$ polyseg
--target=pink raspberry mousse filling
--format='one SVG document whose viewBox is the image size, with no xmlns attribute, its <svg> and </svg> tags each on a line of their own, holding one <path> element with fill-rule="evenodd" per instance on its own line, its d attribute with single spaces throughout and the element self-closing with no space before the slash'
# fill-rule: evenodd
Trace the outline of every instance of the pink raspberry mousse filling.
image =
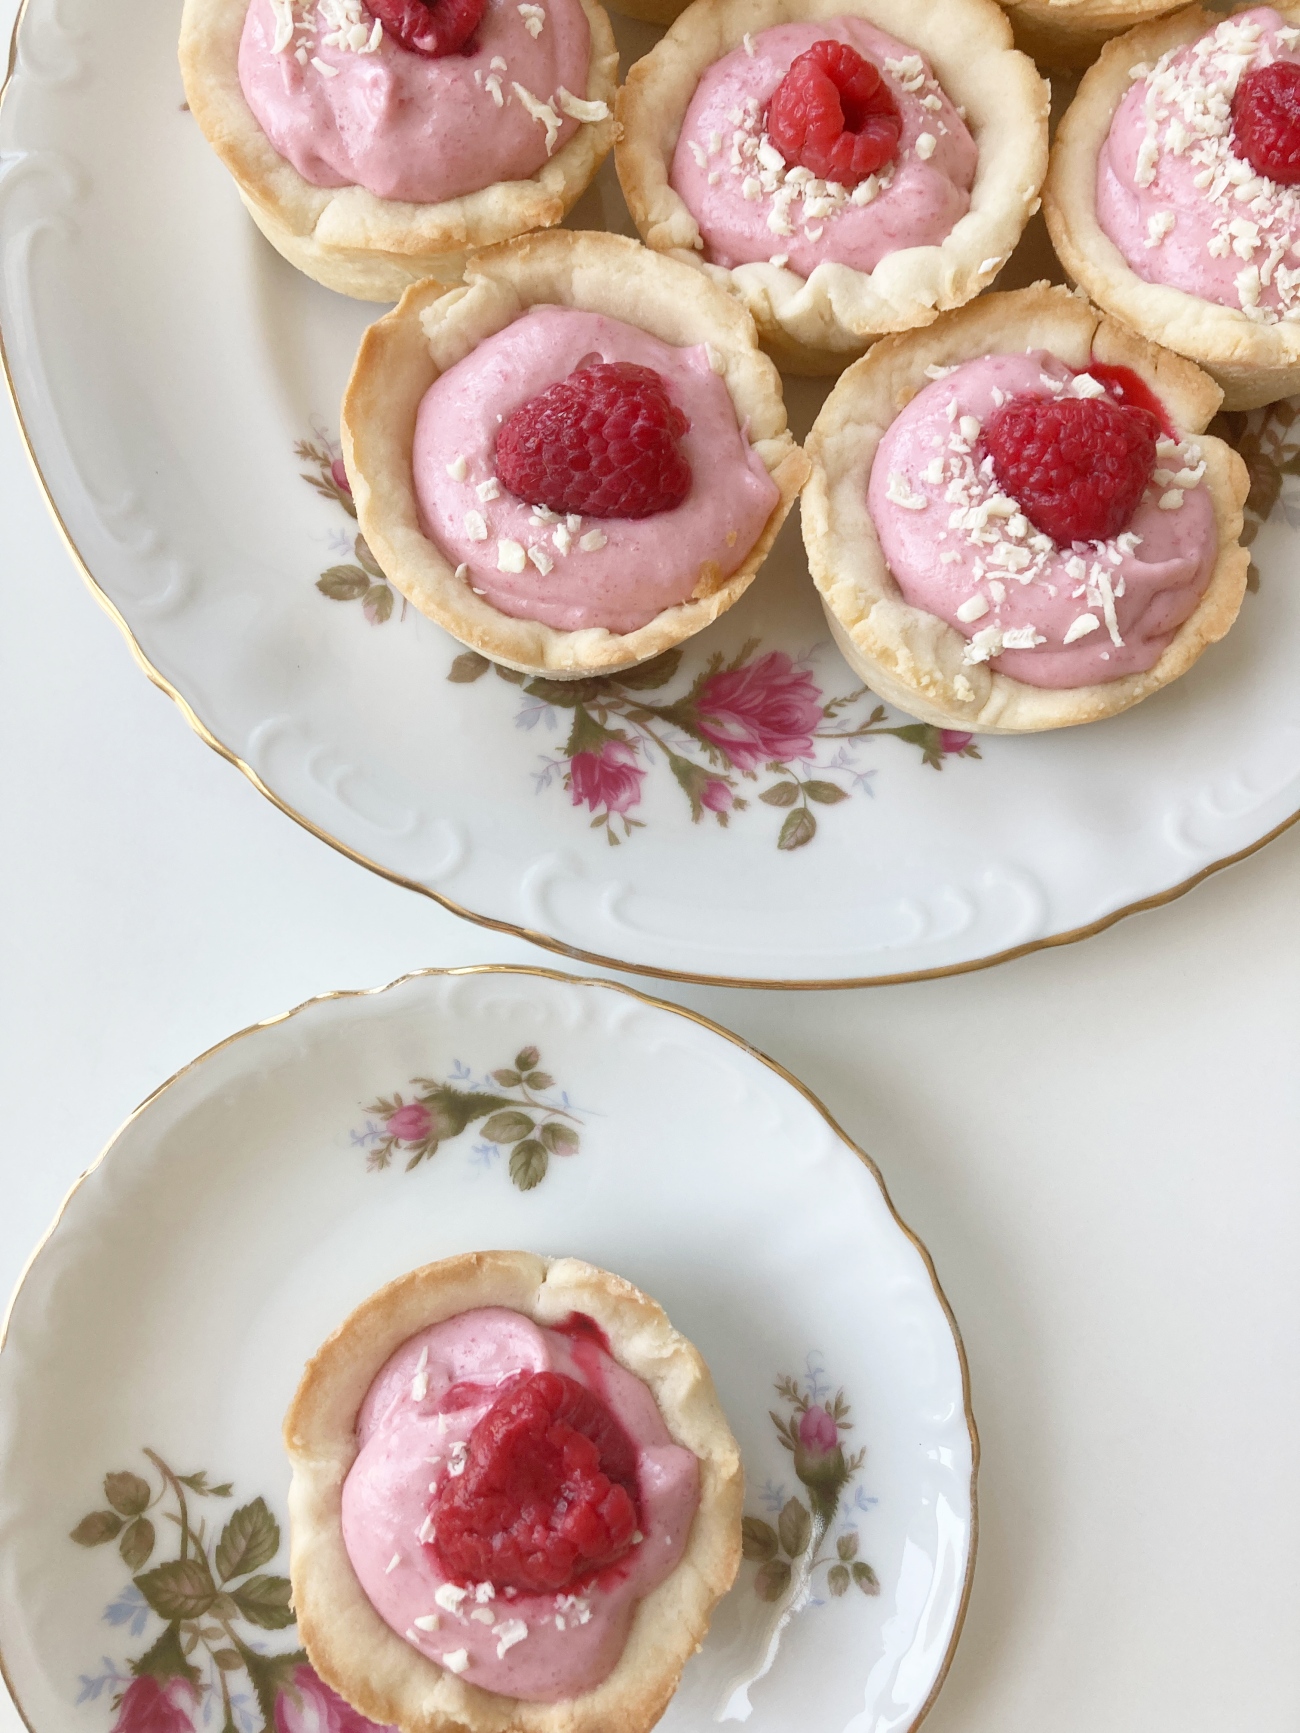
<svg viewBox="0 0 1300 1733">
<path fill-rule="evenodd" d="M 968 209 L 979 154 L 964 121 L 917 51 L 856 17 L 840 16 L 817 22 L 783 24 L 758 33 L 747 47 L 734 50 L 704 71 L 688 107 L 671 164 L 670 182 L 698 223 L 708 261 L 728 269 L 756 261 L 783 264 L 805 278 L 824 260 L 869 273 L 887 255 L 901 249 L 940 244 Z M 899 151 L 893 163 L 851 191 L 786 163 L 765 132 L 764 119 L 771 97 L 797 57 L 825 39 L 843 41 L 876 64 L 903 117 Z"/>
<path fill-rule="evenodd" d="M 556 1702 L 590 1691 L 611 1672 L 623 1650 L 635 1605 L 669 1575 L 683 1555 L 699 1497 L 699 1465 L 691 1451 L 673 1443 L 650 1390 L 580 1329 L 571 1334 L 538 1326 L 520 1313 L 497 1307 L 472 1310 L 419 1332 L 396 1351 L 374 1379 L 357 1416 L 358 1453 L 342 1489 L 342 1524 L 345 1547 L 364 1592 L 387 1624 L 427 1657 L 486 1690 L 529 1701 Z M 636 1447 L 641 1537 L 620 1561 L 567 1591 L 541 1594 L 452 1581 L 441 1567 L 428 1516 L 431 1496 L 450 1477 L 463 1472 L 470 1436 L 504 1382 L 519 1372 L 553 1371 L 574 1379 L 601 1399 Z M 466 1384 L 482 1386 L 482 1399 L 463 1406 Z"/>
<path fill-rule="evenodd" d="M 522 7 L 513 0 L 488 0 L 487 11 L 465 50 L 435 59 L 410 51 L 388 37 L 355 0 L 357 48 L 338 44 L 339 28 L 327 18 L 348 0 L 291 13 L 308 27 L 288 35 L 279 25 L 292 0 L 251 0 L 241 36 L 238 63 L 240 84 L 250 109 L 275 150 L 307 181 L 319 187 L 361 186 L 381 199 L 427 204 L 455 199 L 493 184 L 531 177 L 576 130 L 579 123 L 564 105 L 586 96 L 590 44 L 588 24 L 578 0 L 546 0 Z"/>
<path fill-rule="evenodd" d="M 968 361 L 925 387 L 896 418 L 880 441 L 868 481 L 868 504 L 886 561 L 906 602 L 949 623 L 969 641 L 963 658 L 1035 686 L 1058 689 L 1106 682 L 1151 668 L 1183 622 L 1192 614 L 1209 581 L 1218 551 L 1217 529 L 1200 450 L 1194 440 L 1159 439 L 1155 475 L 1126 529 L 1109 540 L 1061 545 L 1035 528 L 996 484 L 991 460 L 977 449 L 981 427 L 995 409 L 1017 395 L 1096 397 L 1106 388 L 1088 372 L 1078 374 L 1045 350 Z"/>
<path fill-rule="evenodd" d="M 1098 221 L 1137 276 L 1236 310 L 1259 324 L 1300 319 L 1300 187 L 1284 186 L 1259 175 L 1234 149 L 1230 105 L 1244 73 L 1277 60 L 1300 63 L 1300 33 L 1271 8 L 1260 7 L 1225 20 L 1199 40 L 1163 55 L 1154 67 L 1135 65 L 1133 82 L 1117 109 L 1098 159 L 1096 189 Z"/>
<path fill-rule="evenodd" d="M 424 530 L 457 566 L 474 589 L 503 613 L 568 631 L 602 627 L 615 634 L 636 631 L 665 609 L 689 600 L 703 579 L 710 590 L 742 565 L 779 500 L 779 491 L 739 425 L 727 386 L 711 366 L 707 346 L 676 348 L 622 321 L 574 309 L 542 305 L 485 340 L 435 381 L 419 404 L 413 448 L 413 479 Z M 495 440 L 500 424 L 523 404 L 585 363 L 602 360 L 650 366 L 664 378 L 672 401 L 691 422 L 681 444 L 692 469 L 692 487 L 682 505 L 642 519 L 560 517 L 510 496 L 496 475 Z"/>
</svg>

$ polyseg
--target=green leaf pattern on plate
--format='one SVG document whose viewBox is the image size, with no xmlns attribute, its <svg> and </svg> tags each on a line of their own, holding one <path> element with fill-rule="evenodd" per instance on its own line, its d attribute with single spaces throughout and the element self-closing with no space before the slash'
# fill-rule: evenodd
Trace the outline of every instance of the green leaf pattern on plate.
<svg viewBox="0 0 1300 1733">
<path fill-rule="evenodd" d="M 540 1067 L 539 1048 L 529 1045 L 477 1083 L 463 1065 L 448 1080 L 412 1079 L 410 1097 L 401 1092 L 379 1097 L 363 1109 L 370 1116 L 364 1129 L 352 1132 L 352 1143 L 367 1147 L 367 1167 L 374 1172 L 388 1168 L 400 1156 L 407 1172 L 433 1157 L 442 1144 L 461 1136 L 475 1122 L 481 1120 L 479 1152 L 489 1155 L 510 1149 L 508 1169 L 512 1183 L 521 1191 L 532 1190 L 546 1178 L 552 1156 L 571 1156 L 579 1153 L 581 1121 L 573 1111 L 566 1091 L 554 1100 L 555 1079 Z"/>
<path fill-rule="evenodd" d="M 854 1584 L 866 1595 L 877 1595 L 881 1588 L 873 1567 L 858 1558 L 861 1537 L 856 1526 L 843 1526 L 833 1535 L 836 1524 L 843 1524 L 842 1500 L 865 1463 L 866 1448 L 846 1452 L 844 1435 L 853 1429 L 850 1406 L 842 1389 L 831 1395 L 813 1355 L 809 1357 L 809 1376 L 801 1381 L 783 1373 L 773 1385 L 783 1411 L 769 1410 L 781 1446 L 789 1452 L 803 1495 L 785 1496 L 784 1490 L 768 1486 L 763 1493 L 775 1512 L 775 1523 L 750 1513 L 742 1521 L 742 1557 L 758 1566 L 752 1583 L 759 1600 L 776 1604 L 825 1571 L 825 1586 L 831 1597 L 842 1597 Z"/>
<path fill-rule="evenodd" d="M 193 1500 L 229 1500 L 232 1483 L 211 1484 L 204 1470 L 179 1476 L 157 1452 L 145 1449 L 152 1477 L 119 1470 L 106 1475 L 102 1491 L 112 1510 L 93 1510 L 71 1529 L 71 1539 L 87 1549 L 116 1541 L 132 1581 L 104 1616 L 118 1626 L 126 1609 L 132 1633 L 143 1638 L 152 1619 L 156 1629 L 138 1654 L 118 1663 L 106 1658 L 99 1676 L 82 1676 L 79 1703 L 107 1701 L 115 1716 L 111 1733 L 188 1733 L 220 1723 L 222 1733 L 367 1733 L 374 1726 L 320 1681 L 300 1647 L 273 1654 L 263 1652 L 261 1632 L 287 1630 L 294 1625 L 289 1578 L 262 1570 L 273 1563 L 282 1546 L 280 1524 L 260 1496 L 225 1517 L 196 1509 Z M 160 1527 L 175 1553 L 143 1570 L 156 1549 Z"/>
</svg>

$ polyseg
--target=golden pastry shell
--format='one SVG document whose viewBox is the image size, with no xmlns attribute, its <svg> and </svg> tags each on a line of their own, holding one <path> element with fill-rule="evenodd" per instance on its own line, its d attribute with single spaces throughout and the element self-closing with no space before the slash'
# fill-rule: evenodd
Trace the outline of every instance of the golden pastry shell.
<svg viewBox="0 0 1300 1733">
<path fill-rule="evenodd" d="M 732 1584 L 740 1564 L 743 1491 L 741 1458 L 703 1359 L 653 1300 L 619 1277 L 577 1260 L 546 1258 L 523 1252 L 477 1252 L 449 1258 L 404 1275 L 372 1295 L 347 1318 L 309 1362 L 285 1419 L 284 1435 L 293 1470 L 289 1496 L 293 1601 L 300 1637 L 319 1676 L 371 1721 L 416 1733 L 643 1733 L 662 1715 L 688 1659 L 704 1638 L 714 1605 Z M 372 1379 L 400 1345 L 431 1324 L 486 1305 L 510 1308 L 547 1327 L 581 1311 L 603 1328 L 615 1359 L 650 1387 L 671 1437 L 696 1455 L 700 1466 L 700 1500 L 682 1559 L 674 1571 L 636 1606 L 624 1652 L 608 1677 L 590 1693 L 558 1703 L 527 1702 L 486 1691 L 439 1667 L 390 1629 L 368 1600 L 352 1568 L 341 1534 L 342 1486 L 356 1455 L 355 1420 Z"/>
<path fill-rule="evenodd" d="M 802 501 L 802 524 L 809 562 L 833 635 L 851 666 L 878 695 L 924 722 L 967 732 L 1015 734 L 1072 726 L 1116 715 L 1179 677 L 1233 624 L 1244 594 L 1249 555 L 1239 544 L 1249 480 L 1243 460 L 1221 440 L 1203 433 L 1220 404 L 1219 388 L 1193 365 L 1135 335 L 1063 287 L 1040 286 L 988 296 L 918 332 L 886 339 L 844 374 L 828 398 L 807 442 L 813 470 Z M 1219 539 L 1217 560 L 1201 600 L 1150 670 L 1104 683 L 1061 689 L 1036 687 L 962 659 L 967 639 L 946 621 L 906 603 L 886 564 L 867 505 L 867 481 L 879 440 L 900 410 L 929 382 L 925 369 L 1028 348 L 1045 348 L 1079 370 L 1092 360 L 1131 368 L 1157 393 L 1181 433 L 1195 435 L 1204 454 Z"/>
<path fill-rule="evenodd" d="M 465 287 L 449 292 L 435 282 L 412 287 L 395 310 L 368 329 L 342 403 L 342 445 L 361 530 L 384 574 L 408 600 L 470 648 L 516 671 L 560 679 L 612 673 L 652 658 L 693 636 L 738 600 L 755 577 L 807 476 L 807 461 L 788 431 L 779 375 L 758 346 L 753 322 L 740 303 L 694 271 L 622 236 L 561 230 L 516 241 L 477 255 L 467 265 Z M 727 579 L 702 569 L 694 599 L 664 610 L 636 632 L 620 635 L 599 627 L 567 632 L 504 614 L 478 595 L 421 527 L 412 476 L 412 446 L 418 405 L 432 382 L 483 340 L 539 304 L 576 307 L 624 320 L 675 346 L 709 344 L 748 439 L 777 485 L 780 497 L 743 565 Z"/>
<path fill-rule="evenodd" d="M 559 223 L 590 184 L 614 141 L 618 54 L 608 16 L 598 0 L 579 0 L 590 27 L 590 56 L 585 99 L 605 103 L 608 118 L 583 124 L 530 179 L 499 182 L 456 199 L 426 204 L 381 199 L 359 186 L 324 188 L 311 185 L 273 147 L 247 105 L 238 77 L 238 50 L 249 0 L 184 0 L 179 48 L 180 64 L 188 105 L 206 138 L 235 181 L 244 204 L 262 233 L 291 264 L 328 288 L 360 300 L 394 301 L 411 285 L 433 276 L 446 285 L 458 282 L 471 251 Z"/>
<path fill-rule="evenodd" d="M 1014 49 L 1008 18 L 994 0 L 693 0 L 652 51 L 631 68 L 618 98 L 617 172 L 634 221 L 647 246 L 689 263 L 736 293 L 754 316 L 764 345 L 788 372 L 834 375 L 881 334 L 928 325 L 942 310 L 963 304 L 992 282 L 1015 248 L 1028 218 L 1037 210 L 1048 150 L 1049 89 L 1028 58 Z M 699 225 L 669 181 L 672 158 L 689 103 L 706 68 L 743 44 L 744 37 L 777 25 L 847 16 L 860 17 L 920 51 L 954 104 L 963 108 L 980 156 L 969 210 L 940 245 L 898 249 L 867 273 L 824 261 L 808 279 L 769 263 L 752 263 L 729 271 L 702 261 Z"/>
<path fill-rule="evenodd" d="M 1300 391 L 1300 323 L 1257 324 L 1240 311 L 1138 276 L 1100 225 L 1096 210 L 1097 162 L 1119 104 L 1132 83 L 1131 67 L 1154 64 L 1163 53 L 1198 39 L 1227 17 L 1193 6 L 1140 27 L 1108 43 L 1083 80 L 1057 131 L 1044 193 L 1044 212 L 1054 247 L 1064 268 L 1097 305 L 1145 336 L 1191 360 L 1215 378 L 1223 390 L 1226 410 L 1254 408 Z M 1300 24 L 1300 4 L 1283 2 L 1274 8 L 1292 24 Z"/>
</svg>

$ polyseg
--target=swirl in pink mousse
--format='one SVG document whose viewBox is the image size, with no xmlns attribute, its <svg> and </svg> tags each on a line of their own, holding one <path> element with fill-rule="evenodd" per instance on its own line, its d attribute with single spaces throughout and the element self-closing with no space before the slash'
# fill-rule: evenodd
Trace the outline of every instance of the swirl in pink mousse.
<svg viewBox="0 0 1300 1733">
<path fill-rule="evenodd" d="M 1300 318 L 1300 271 L 1292 248 L 1300 238 L 1300 187 L 1286 187 L 1260 177 L 1234 150 L 1229 104 L 1244 72 L 1279 59 L 1300 64 L 1299 35 L 1273 8 L 1261 7 L 1235 15 L 1201 38 L 1163 57 L 1154 69 L 1142 67 L 1117 108 L 1097 163 L 1096 198 L 1099 224 L 1142 280 L 1172 287 L 1270 323 L 1281 317 Z M 1253 197 L 1241 201 L 1237 188 L 1249 185 Z"/>
<path fill-rule="evenodd" d="M 253 115 L 277 152 L 309 183 L 321 187 L 360 186 L 382 199 L 426 204 L 454 199 L 496 183 L 530 177 L 548 160 L 546 130 L 512 90 L 515 83 L 555 108 L 561 123 L 551 154 L 576 131 L 578 122 L 562 113 L 556 96 L 561 86 L 577 97 L 586 97 L 590 42 L 587 22 L 578 0 L 545 0 L 545 23 L 535 39 L 513 0 L 491 0 L 466 52 L 429 59 L 384 36 L 374 52 L 357 52 L 324 42 L 331 28 L 316 10 L 308 59 L 298 62 L 294 42 L 276 52 L 276 17 L 270 0 L 251 0 L 240 41 L 238 67 L 241 87 Z M 489 79 L 499 87 L 501 106 L 496 103 Z M 321 72 L 315 60 L 334 70 Z"/>
<path fill-rule="evenodd" d="M 811 757 L 814 733 L 824 716 L 820 691 L 807 673 L 796 668 L 787 654 L 776 650 L 738 668 L 721 670 L 707 678 L 697 698 L 699 729 L 741 772 L 752 772 L 765 762 Z"/>
<path fill-rule="evenodd" d="M 576 309 L 540 305 L 486 340 L 434 382 L 419 405 L 412 456 L 414 486 L 425 532 L 466 574 L 466 580 L 500 612 L 567 631 L 601 626 L 614 633 L 635 632 L 663 610 L 689 600 L 702 581 L 710 590 L 743 564 L 779 499 L 778 489 L 739 426 L 727 386 L 712 370 L 705 347 L 676 348 L 627 323 Z M 656 369 L 691 425 L 682 442 L 694 480 L 681 506 L 643 519 L 548 520 L 505 490 L 496 478 L 495 442 L 498 426 L 516 409 L 588 360 L 635 363 Z M 502 541 L 530 551 L 521 571 L 502 570 Z"/>
<path fill-rule="evenodd" d="M 395 1352 L 373 1381 L 357 1418 L 358 1454 L 342 1488 L 342 1523 L 345 1546 L 364 1591 L 385 1622 L 432 1660 L 450 1665 L 468 1682 L 503 1695 L 544 1703 L 568 1699 L 594 1688 L 618 1663 L 636 1604 L 670 1574 L 682 1557 L 699 1498 L 699 1465 L 691 1451 L 673 1443 L 649 1389 L 591 1340 L 542 1328 L 519 1313 L 496 1307 L 472 1310 L 420 1332 Z M 642 1538 L 623 1559 L 567 1594 L 494 1592 L 486 1583 L 463 1595 L 447 1580 L 434 1547 L 422 1541 L 431 1494 L 463 1458 L 468 1438 L 504 1381 L 518 1371 L 567 1374 L 590 1389 L 605 1403 L 637 1447 L 637 1483 Z M 464 1407 L 446 1402 L 453 1385 L 482 1384 L 483 1400 Z"/>
<path fill-rule="evenodd" d="M 817 22 L 780 24 L 752 38 L 753 54 L 740 47 L 706 69 L 687 108 L 671 165 L 670 182 L 698 223 L 708 261 L 724 267 L 785 258 L 791 270 L 807 278 L 823 260 L 869 273 L 886 255 L 905 248 L 940 244 L 968 209 L 979 153 L 964 122 L 915 49 L 856 17 L 840 16 Z M 762 123 L 770 99 L 794 60 L 817 42 L 829 39 L 845 42 L 876 64 L 899 107 L 903 125 L 898 156 L 890 169 L 862 184 L 855 199 L 817 182 L 808 190 L 816 202 L 786 196 L 807 177 L 803 170 L 787 181 L 779 153 L 765 138 Z"/>
<path fill-rule="evenodd" d="M 993 481 L 991 463 L 978 452 L 979 426 L 1003 400 L 1019 395 L 1096 395 L 1102 387 L 1043 350 L 970 361 L 920 391 L 888 428 L 877 449 L 868 484 L 868 504 L 886 561 L 906 602 L 946 621 L 970 641 L 966 659 L 1041 688 L 1064 688 L 1105 682 L 1149 669 L 1194 609 L 1211 578 L 1219 537 L 1196 441 L 1159 441 L 1155 476 L 1126 530 L 1110 541 L 1060 546 L 1029 524 Z"/>
</svg>

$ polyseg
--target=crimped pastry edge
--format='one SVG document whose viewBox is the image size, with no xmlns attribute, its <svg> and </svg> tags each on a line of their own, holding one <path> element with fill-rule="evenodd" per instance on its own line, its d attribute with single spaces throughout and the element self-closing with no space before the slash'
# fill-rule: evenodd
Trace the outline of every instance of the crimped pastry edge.
<svg viewBox="0 0 1300 1733">
<path fill-rule="evenodd" d="M 704 1639 L 714 1605 L 731 1585 L 739 1568 L 744 1487 L 741 1458 L 702 1356 L 671 1324 L 660 1306 L 624 1279 L 575 1259 L 555 1259 L 522 1252 L 472 1252 L 425 1266 L 391 1282 L 358 1306 L 309 1361 L 283 1424 L 293 1472 L 289 1495 L 293 1600 L 301 1640 L 320 1677 L 371 1720 L 416 1733 L 643 1733 L 662 1715 L 688 1659 Z M 386 1625 L 364 1594 L 344 1547 L 341 1525 L 341 1488 L 356 1454 L 355 1419 L 370 1382 L 393 1352 L 420 1329 L 474 1307 L 502 1305 L 550 1326 L 577 1310 L 591 1315 L 606 1333 L 615 1359 L 650 1387 L 671 1437 L 694 1453 L 700 1464 L 700 1501 L 682 1560 L 668 1578 L 636 1605 L 624 1653 L 606 1681 L 584 1696 L 553 1704 L 522 1702 L 469 1685 L 422 1655 Z"/>
<path fill-rule="evenodd" d="M 1064 268 L 1102 310 L 1122 320 L 1149 339 L 1188 358 L 1212 375 L 1224 391 L 1223 408 L 1242 411 L 1300 391 L 1300 325 L 1260 325 L 1239 312 L 1176 288 L 1146 282 L 1135 273 L 1099 223 L 1096 210 L 1096 164 L 1116 110 L 1130 84 L 1129 67 L 1142 62 L 1154 63 L 1165 51 L 1195 40 L 1229 16 L 1192 6 L 1137 28 L 1109 42 L 1084 78 L 1057 131 L 1043 195 L 1045 217 L 1054 246 Z M 1282 0 L 1273 8 L 1294 24 L 1300 24 L 1300 2 Z"/>
<path fill-rule="evenodd" d="M 1015 734 L 1072 726 L 1118 714 L 1180 676 L 1233 625 L 1244 594 L 1249 555 L 1239 544 L 1249 480 L 1243 460 L 1223 442 L 1203 432 L 1219 406 L 1220 390 L 1199 369 L 1131 332 L 1065 288 L 1043 285 L 989 296 L 938 321 L 925 331 L 886 339 L 844 374 L 828 398 L 807 442 L 813 470 L 803 498 L 802 525 L 809 562 L 834 638 L 854 670 L 883 698 L 924 722 L 974 733 Z M 1201 601 L 1150 670 L 1105 683 L 1062 689 L 1037 688 L 981 665 L 963 665 L 964 636 L 942 619 L 906 604 L 884 559 L 867 505 L 867 478 L 881 436 L 900 410 L 927 383 L 926 366 L 955 364 L 990 353 L 1043 346 L 1078 368 L 1092 358 L 1133 368 L 1159 395 L 1179 428 L 1197 437 L 1203 451 L 1220 544 L 1215 566 Z M 969 683 L 973 696 L 963 701 L 954 687 L 959 675 Z"/>
<path fill-rule="evenodd" d="M 754 317 L 762 339 L 785 369 L 807 373 L 836 373 L 881 334 L 927 325 L 940 311 L 961 305 L 991 283 L 1010 256 L 1038 202 L 1047 160 L 1049 90 L 1029 59 L 1013 47 L 1010 24 L 995 0 L 693 0 L 652 51 L 630 69 L 618 98 L 617 172 L 634 222 L 647 245 L 692 265 L 737 293 Z M 704 70 L 751 35 L 778 24 L 847 15 L 860 17 L 921 51 L 953 102 L 963 107 L 980 156 L 970 209 L 939 246 L 898 249 L 868 273 L 825 261 L 806 279 L 772 264 L 748 264 L 729 271 L 701 260 L 699 226 L 669 181 L 672 156 L 691 97 Z"/>
<path fill-rule="evenodd" d="M 618 75 L 618 53 L 609 19 L 599 0 L 580 0 L 592 39 L 585 99 L 604 101 L 611 111 L 606 120 L 581 123 L 570 139 L 529 179 L 497 183 L 457 199 L 425 204 L 380 199 L 362 187 L 322 188 L 310 184 L 275 150 L 248 107 L 238 77 L 238 49 L 249 0 L 185 0 L 178 49 L 187 102 L 205 137 L 236 182 L 242 200 L 262 233 L 291 264 L 328 288 L 360 300 L 394 301 L 412 284 L 434 276 L 447 285 L 459 281 L 470 252 L 561 221 L 594 178 L 617 135 L 614 108 Z"/>
<path fill-rule="evenodd" d="M 788 431 L 779 375 L 757 344 L 753 321 L 740 303 L 694 272 L 617 235 L 561 230 L 524 238 L 473 256 L 466 270 L 466 286 L 449 291 L 433 282 L 417 285 L 364 335 L 343 401 L 341 438 L 360 526 L 380 568 L 405 597 L 464 644 L 517 671 L 559 679 L 611 673 L 650 659 L 699 632 L 740 598 L 759 570 L 808 473 L 808 462 Z M 435 379 L 476 345 L 538 303 L 574 306 L 625 320 L 674 345 L 712 344 L 741 425 L 779 490 L 779 499 L 741 568 L 698 598 L 666 609 L 634 633 L 617 634 L 598 627 L 569 632 L 503 614 L 455 575 L 455 566 L 421 530 L 411 471 L 411 455 L 418 402 Z"/>
</svg>

